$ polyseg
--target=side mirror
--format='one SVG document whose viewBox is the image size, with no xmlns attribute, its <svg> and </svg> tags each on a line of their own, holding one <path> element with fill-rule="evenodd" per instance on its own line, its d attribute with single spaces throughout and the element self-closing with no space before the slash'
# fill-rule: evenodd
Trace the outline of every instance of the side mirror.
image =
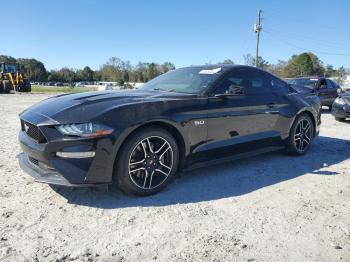
<svg viewBox="0 0 350 262">
<path fill-rule="evenodd" d="M 229 86 L 228 90 L 226 90 L 226 92 L 222 94 L 215 94 L 215 97 L 221 98 L 225 98 L 233 96 L 239 96 L 244 94 L 244 88 L 239 86 L 235 86 L 231 85 L 233 86 Z"/>
<path fill-rule="evenodd" d="M 337 94 L 342 94 L 346 92 L 342 89 L 342 88 L 338 88 L 337 90 Z"/>
<path fill-rule="evenodd" d="M 231 85 L 226 92 L 226 94 L 231 95 L 242 95 L 244 94 L 244 90 L 243 87 Z"/>
</svg>

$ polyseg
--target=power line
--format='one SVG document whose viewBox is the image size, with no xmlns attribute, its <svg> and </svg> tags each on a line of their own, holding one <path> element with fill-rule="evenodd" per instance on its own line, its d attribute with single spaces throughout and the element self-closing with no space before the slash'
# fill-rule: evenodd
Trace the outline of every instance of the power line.
<svg viewBox="0 0 350 262">
<path fill-rule="evenodd" d="M 282 20 L 283 20 L 294 23 L 301 24 L 305 26 L 305 22 L 295 19 L 297 17 L 293 16 L 295 17 L 286 16 L 285 14 L 279 14 L 272 12 L 264 10 L 264 14 L 265 13 L 272 16 L 272 17 L 276 17 Z M 322 30 L 326 29 L 329 30 L 339 30 L 339 27 L 334 27 L 327 25 L 322 25 Z M 311 21 L 309 22 L 314 21 L 314 17 L 310 17 L 313 18 L 308 20 Z M 345 30 L 348 28 L 344 27 L 344 31 Z"/>
<path fill-rule="evenodd" d="M 315 37 L 310 36 L 306 36 L 289 32 L 288 32 L 277 30 L 273 28 L 268 27 L 270 33 L 276 33 L 288 35 L 288 36 L 293 35 L 293 38 L 298 38 L 303 41 L 313 42 L 318 44 L 327 45 L 330 47 L 339 49 L 340 48 L 349 48 L 349 49 L 344 49 L 342 50 L 346 51 L 350 50 L 350 49 L 350 45 L 342 44 L 338 42 L 331 42 L 323 39 L 319 41 L 316 40 Z M 319 42 L 322 41 L 322 43 Z"/>
<path fill-rule="evenodd" d="M 286 44 L 294 47 L 297 48 L 301 49 L 305 51 L 312 52 L 318 54 L 328 55 L 343 56 L 350 56 L 350 54 L 333 53 L 321 51 L 318 51 L 302 47 L 289 42 L 285 40 L 275 36 L 268 31 L 264 30 L 264 32 L 276 39 Z"/>
</svg>

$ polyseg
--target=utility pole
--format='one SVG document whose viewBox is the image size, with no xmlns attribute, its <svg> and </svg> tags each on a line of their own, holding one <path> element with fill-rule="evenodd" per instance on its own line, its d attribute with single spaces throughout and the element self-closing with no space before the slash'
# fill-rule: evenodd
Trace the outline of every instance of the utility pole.
<svg viewBox="0 0 350 262">
<path fill-rule="evenodd" d="M 259 67 L 259 45 L 260 31 L 262 30 L 261 21 L 261 10 L 258 11 L 258 16 L 257 21 L 254 25 L 254 32 L 255 32 L 257 36 L 256 49 L 256 56 L 255 63 L 256 67 Z"/>
</svg>

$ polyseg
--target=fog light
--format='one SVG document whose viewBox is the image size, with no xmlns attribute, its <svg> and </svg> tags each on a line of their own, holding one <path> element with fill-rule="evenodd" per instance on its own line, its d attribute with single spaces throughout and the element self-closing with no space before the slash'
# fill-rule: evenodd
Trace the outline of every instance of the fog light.
<svg viewBox="0 0 350 262">
<path fill-rule="evenodd" d="M 91 151 L 87 152 L 56 152 L 56 156 L 63 158 L 90 158 L 95 156 L 95 152 L 94 151 Z"/>
</svg>

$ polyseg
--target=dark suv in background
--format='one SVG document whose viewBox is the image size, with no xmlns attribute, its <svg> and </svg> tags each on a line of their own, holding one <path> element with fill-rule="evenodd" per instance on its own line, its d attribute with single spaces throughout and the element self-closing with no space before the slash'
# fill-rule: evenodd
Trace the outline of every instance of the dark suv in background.
<svg viewBox="0 0 350 262">
<path fill-rule="evenodd" d="M 331 111 L 331 109 L 334 101 L 338 96 L 339 91 L 340 92 L 341 88 L 338 83 L 337 83 L 333 80 L 327 78 L 321 77 L 299 77 L 301 78 L 297 78 L 287 79 L 288 83 L 293 85 L 302 86 L 312 89 L 315 93 L 317 93 L 321 101 L 321 105 L 324 106 L 328 106 Z"/>
</svg>

